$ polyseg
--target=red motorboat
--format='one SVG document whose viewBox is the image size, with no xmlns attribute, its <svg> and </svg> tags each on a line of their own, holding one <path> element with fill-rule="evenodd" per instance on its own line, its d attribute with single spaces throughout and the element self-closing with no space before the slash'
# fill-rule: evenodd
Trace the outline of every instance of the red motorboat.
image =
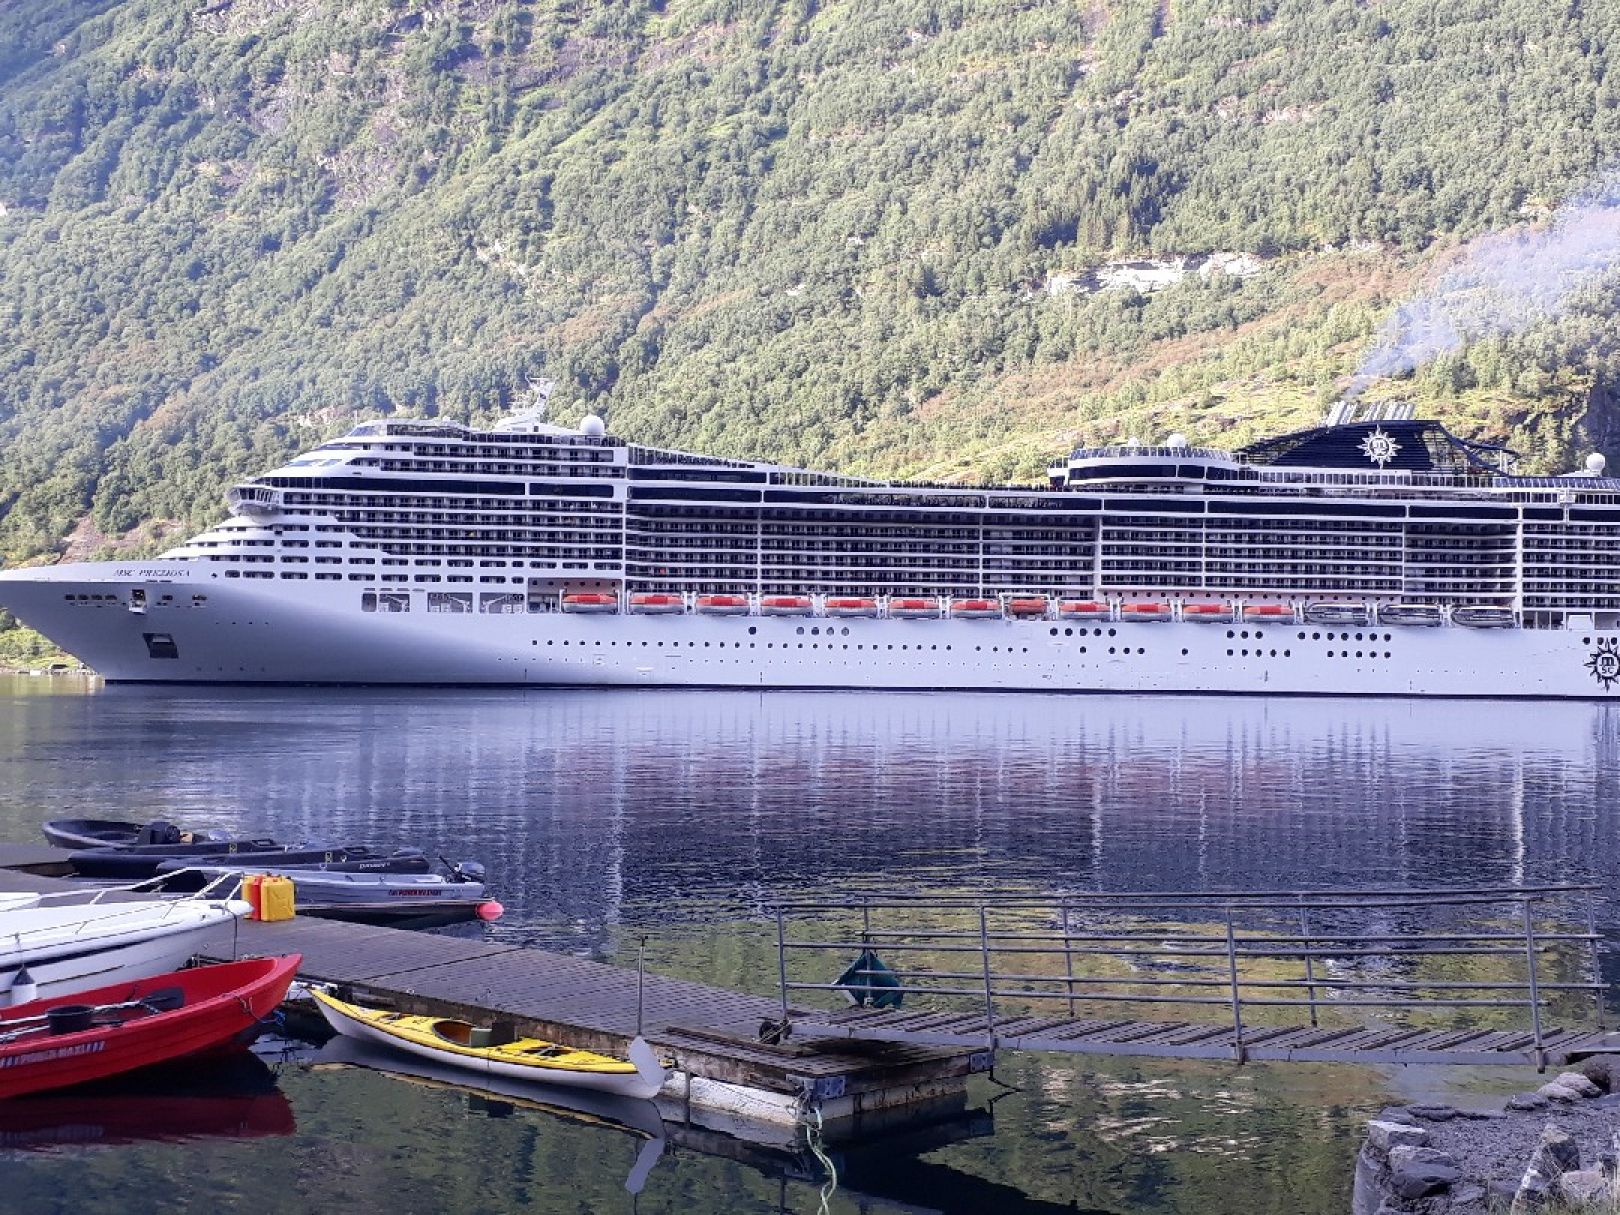
<svg viewBox="0 0 1620 1215">
<path fill-rule="evenodd" d="M 0 1009 L 0 1099 L 68 1087 L 224 1046 L 238 1039 L 279 1006 L 302 961 L 300 954 L 199 967 Z"/>
</svg>

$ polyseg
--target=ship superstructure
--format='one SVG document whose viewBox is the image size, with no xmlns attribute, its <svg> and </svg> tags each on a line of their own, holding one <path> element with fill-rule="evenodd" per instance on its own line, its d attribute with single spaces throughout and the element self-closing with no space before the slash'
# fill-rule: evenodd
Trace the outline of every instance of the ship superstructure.
<svg viewBox="0 0 1620 1215">
<path fill-rule="evenodd" d="M 111 678 L 210 681 L 623 684 L 1601 696 L 1620 682 L 1620 487 L 1595 456 L 1579 476 L 1519 477 L 1507 449 L 1467 441 L 1400 408 L 1359 415 L 1343 409 L 1324 425 L 1229 452 L 1170 440 L 1077 449 L 1038 486 L 975 486 L 872 480 L 640 446 L 608 434 L 595 417 L 571 430 L 522 414 L 484 431 L 442 421 L 374 420 L 230 491 L 231 518 L 154 560 L 53 566 L 0 574 L 0 603 Z"/>
</svg>

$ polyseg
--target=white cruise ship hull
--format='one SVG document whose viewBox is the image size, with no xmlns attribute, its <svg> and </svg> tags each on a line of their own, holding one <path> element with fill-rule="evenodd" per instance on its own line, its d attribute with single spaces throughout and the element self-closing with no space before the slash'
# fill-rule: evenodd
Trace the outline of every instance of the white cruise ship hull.
<svg viewBox="0 0 1620 1215">
<path fill-rule="evenodd" d="M 173 561 L 146 571 L 115 563 L 67 565 L 0 574 L 0 604 L 113 682 L 243 683 L 806 688 L 1478 697 L 1601 698 L 1620 693 L 1617 633 L 1584 627 L 1548 629 L 1164 622 L 594 614 L 366 613 L 355 587 L 214 579 L 205 564 Z M 129 590 L 145 589 L 145 611 L 128 609 Z"/>
</svg>

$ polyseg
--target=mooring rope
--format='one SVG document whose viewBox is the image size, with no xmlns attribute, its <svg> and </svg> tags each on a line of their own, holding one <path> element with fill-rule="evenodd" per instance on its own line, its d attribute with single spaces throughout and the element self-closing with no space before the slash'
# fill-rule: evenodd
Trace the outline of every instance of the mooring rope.
<svg viewBox="0 0 1620 1215">
<path fill-rule="evenodd" d="M 822 1145 L 823 1120 L 819 1105 L 808 1105 L 807 1114 L 814 1116 L 814 1122 L 807 1116 L 802 1119 L 806 1130 L 806 1141 L 810 1151 L 826 1172 L 827 1179 L 820 1189 L 818 1215 L 830 1215 L 829 1201 L 837 1189 L 838 1177 L 836 1166 Z"/>
</svg>

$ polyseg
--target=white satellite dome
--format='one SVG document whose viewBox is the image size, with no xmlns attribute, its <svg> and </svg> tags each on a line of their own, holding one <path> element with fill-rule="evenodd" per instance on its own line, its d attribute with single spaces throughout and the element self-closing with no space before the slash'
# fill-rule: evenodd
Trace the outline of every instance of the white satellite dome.
<svg viewBox="0 0 1620 1215">
<path fill-rule="evenodd" d="M 1599 453 L 1593 453 L 1586 458 L 1585 465 L 1586 474 L 1594 477 L 1603 476 L 1606 466 L 1606 457 Z"/>
<path fill-rule="evenodd" d="M 604 436 L 606 428 L 604 420 L 598 415 L 594 413 L 587 413 L 580 422 L 579 429 L 581 433 L 589 437 L 598 438 Z"/>
<path fill-rule="evenodd" d="M 1166 442 L 1166 446 L 1173 449 L 1187 448 L 1189 444 L 1187 436 L 1179 432 L 1170 434 Z"/>
</svg>

